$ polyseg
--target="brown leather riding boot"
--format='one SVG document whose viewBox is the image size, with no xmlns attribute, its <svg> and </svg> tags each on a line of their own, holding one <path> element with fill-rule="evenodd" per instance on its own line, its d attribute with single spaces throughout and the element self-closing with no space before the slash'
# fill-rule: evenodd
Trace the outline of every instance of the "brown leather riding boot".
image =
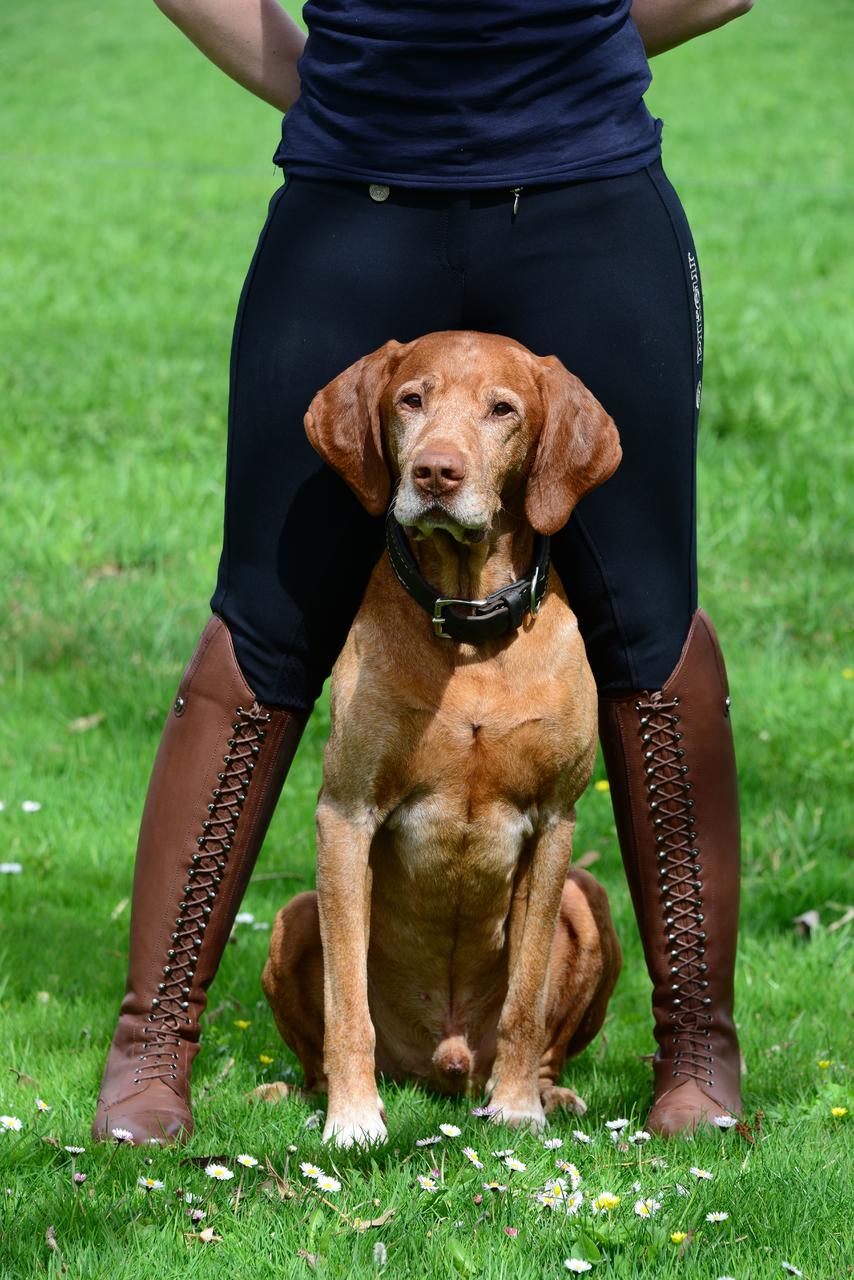
<svg viewBox="0 0 854 1280">
<path fill-rule="evenodd" d="M 665 1136 L 691 1129 L 720 1115 L 741 1113 L 739 1050 L 733 1016 L 733 984 L 738 925 L 740 838 L 737 785 L 727 680 L 723 659 L 711 621 L 702 609 L 696 611 L 676 668 L 661 689 L 599 697 L 600 733 L 621 849 L 653 987 L 653 1009 L 658 1049 L 654 1059 L 655 1099 L 646 1127 Z"/>
<path fill-rule="evenodd" d="M 217 617 L 211 618 L 182 679 L 163 732 L 146 799 L 139 838 L 133 892 L 127 988 L 105 1069 L 92 1131 L 96 1139 L 109 1138 L 115 1128 L 131 1132 L 134 1142 L 182 1140 L 192 1132 L 189 1071 L 199 1047 L 199 1018 L 207 1003 L 206 991 L 215 974 L 243 894 L 308 714 L 261 707 L 238 669 L 228 627 Z"/>
</svg>

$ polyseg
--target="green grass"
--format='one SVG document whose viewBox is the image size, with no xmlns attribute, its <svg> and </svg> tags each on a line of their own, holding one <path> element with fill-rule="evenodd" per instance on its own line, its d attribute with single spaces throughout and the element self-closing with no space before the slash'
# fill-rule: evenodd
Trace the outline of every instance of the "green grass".
<svg viewBox="0 0 854 1280">
<path fill-rule="evenodd" d="M 241 927 L 218 976 L 195 1075 L 197 1133 L 187 1152 L 92 1149 L 87 1128 L 122 986 L 135 828 L 164 711 L 204 619 L 218 555 L 230 327 L 243 275 L 277 177 L 269 162 L 280 127 L 276 115 L 210 68 L 153 7 L 107 0 L 7 0 L 0 14 L 0 77 L 4 86 L 0 198 L 0 504 L 0 703 L 0 861 L 21 861 L 23 874 L 0 876 L 0 1111 L 23 1118 L 22 1134 L 0 1134 L 0 1277 L 97 1276 L 307 1276 L 314 1253 L 319 1273 L 372 1272 L 374 1243 L 387 1245 L 389 1276 L 557 1277 L 580 1231 L 524 1195 L 553 1170 L 554 1155 L 531 1139 L 483 1129 L 461 1106 L 386 1087 L 391 1144 L 382 1152 L 334 1157 L 344 1189 L 322 1205 L 294 1169 L 300 1159 L 333 1167 L 299 1102 L 260 1112 L 243 1101 L 252 1085 L 294 1070 L 259 993 L 267 933 Z M 701 601 L 717 621 L 729 662 L 743 799 L 745 865 L 738 1012 L 746 1061 L 746 1105 L 765 1116 L 753 1145 L 735 1133 L 620 1152 L 605 1139 L 604 1120 L 622 1114 L 641 1124 L 650 1093 L 648 992 L 605 794 L 591 791 L 580 804 L 577 852 L 596 849 L 628 960 L 603 1034 L 572 1068 L 571 1079 L 590 1104 L 591 1147 L 572 1145 L 569 1121 L 555 1124 L 590 1191 L 613 1190 L 624 1198 L 599 1242 L 595 1276 L 779 1277 L 784 1259 L 822 1280 L 843 1276 L 853 1197 L 851 1114 L 834 1121 L 831 1105 L 851 1108 L 850 926 L 798 939 L 791 917 L 815 907 L 827 927 L 847 905 L 851 811 L 851 694 L 848 451 L 854 346 L 848 72 L 854 15 L 844 0 L 811 7 L 777 0 L 719 33 L 656 61 L 650 104 L 666 119 L 665 162 L 692 219 L 704 279 L 708 346 L 700 447 Z M 328 716 L 322 704 L 308 731 L 244 906 L 262 922 L 313 876 L 312 813 Z M 236 1207 L 233 1183 L 213 1186 L 200 1166 L 247 1151 L 288 1173 L 297 1195 L 282 1200 L 261 1171 L 247 1171 Z M 474 1201 L 482 1179 L 456 1150 L 466 1139 L 484 1155 L 489 1177 L 504 1171 L 490 1150 L 515 1145 L 529 1171 L 506 1177 L 521 1193 Z M 444 1144 L 445 1189 L 433 1196 L 413 1184 L 434 1156 L 413 1143 L 446 1119 L 461 1124 L 464 1137 Z M 174 1192 L 179 1186 L 203 1195 L 221 1243 L 192 1242 Z M 632 1215 L 634 1179 L 665 1206 L 650 1226 Z M 41 1137 L 90 1147 L 75 1163 L 89 1180 L 75 1192 L 69 1155 Z M 392 1209 L 394 1218 L 361 1234 L 346 1221 Z M 134 1185 L 142 1171 L 164 1180 L 167 1190 L 146 1195 Z M 91 731 L 69 729 L 78 716 L 104 715 Z M 688 1165 L 710 1167 L 714 1181 L 695 1183 Z M 698 1229 L 682 1253 L 668 1233 Z M 703 1220 L 715 1208 L 731 1215 L 717 1227 Z M 36 1119 L 36 1091 L 53 1109 Z"/>
</svg>

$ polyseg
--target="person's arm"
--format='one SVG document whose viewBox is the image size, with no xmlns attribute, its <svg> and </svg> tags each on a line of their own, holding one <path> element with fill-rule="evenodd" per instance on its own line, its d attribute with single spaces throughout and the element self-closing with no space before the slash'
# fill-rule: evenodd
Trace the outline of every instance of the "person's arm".
<svg viewBox="0 0 854 1280">
<path fill-rule="evenodd" d="M 753 0 L 633 0 L 631 14 L 641 36 L 647 56 L 652 57 L 723 25 L 735 18 L 746 13 L 752 8 Z"/>
<path fill-rule="evenodd" d="M 207 57 L 237 82 L 265 101 L 284 112 L 295 102 L 300 90 L 297 63 L 302 53 L 306 36 L 275 0 L 155 0 L 156 4 Z"/>
</svg>

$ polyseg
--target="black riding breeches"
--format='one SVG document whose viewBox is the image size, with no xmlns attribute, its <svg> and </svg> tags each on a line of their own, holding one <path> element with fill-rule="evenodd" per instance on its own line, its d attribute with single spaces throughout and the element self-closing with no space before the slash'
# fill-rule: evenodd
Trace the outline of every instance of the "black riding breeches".
<svg viewBox="0 0 854 1280">
<path fill-rule="evenodd" d="M 391 189 L 385 199 L 374 199 L 366 184 L 291 177 L 274 195 L 240 299 L 232 350 L 224 543 L 213 607 L 231 629 L 240 666 L 259 699 L 273 705 L 310 708 L 342 647 L 383 544 L 383 519 L 368 516 L 344 483 L 313 451 L 303 431 L 303 415 L 314 394 L 349 364 L 393 338 L 405 342 L 438 329 L 471 329 L 508 335 L 540 355 L 554 354 L 589 387 L 617 423 L 624 456 L 614 476 L 580 501 L 567 526 L 553 538 L 553 560 L 573 607 L 599 689 L 653 689 L 662 685 L 675 666 L 697 602 L 695 532 L 695 457 L 702 363 L 702 305 L 696 253 L 680 201 L 658 162 L 630 175 L 523 189 L 514 216 L 512 192 Z"/>
</svg>

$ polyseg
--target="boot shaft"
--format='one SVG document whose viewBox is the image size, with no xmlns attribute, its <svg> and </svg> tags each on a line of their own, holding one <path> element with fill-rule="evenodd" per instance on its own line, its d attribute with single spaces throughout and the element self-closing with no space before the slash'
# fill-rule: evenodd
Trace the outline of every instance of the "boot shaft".
<svg viewBox="0 0 854 1280">
<path fill-rule="evenodd" d="M 181 681 L 162 734 L 146 798 L 137 851 L 133 892 L 127 985 L 101 1091 L 99 1115 L 145 1091 L 171 1091 L 189 1118 L 189 1071 L 198 1046 L 200 1016 L 206 1004 L 206 990 L 215 975 L 237 911 L 308 714 L 261 707 L 239 670 L 227 626 L 216 616 L 209 621 Z"/>
<path fill-rule="evenodd" d="M 738 922 L 740 839 L 735 758 L 730 719 L 730 699 L 723 659 L 709 616 L 697 610 L 676 668 L 661 689 L 600 698 L 600 732 L 620 842 L 653 990 L 653 1007 L 660 1059 L 677 1081 L 685 1073 L 706 1087 L 732 1058 L 735 1035 L 733 1020 L 733 984 Z"/>
</svg>

